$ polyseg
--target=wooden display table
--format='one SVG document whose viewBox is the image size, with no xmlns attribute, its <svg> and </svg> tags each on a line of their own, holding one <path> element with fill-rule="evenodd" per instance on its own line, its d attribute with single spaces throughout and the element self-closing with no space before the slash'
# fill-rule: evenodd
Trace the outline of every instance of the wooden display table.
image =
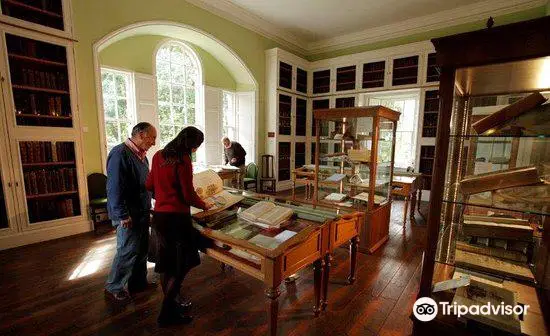
<svg viewBox="0 0 550 336">
<path fill-rule="evenodd" d="M 393 176 L 392 183 L 392 195 L 404 196 L 405 202 L 403 226 L 406 226 L 407 212 L 409 206 L 409 202 L 411 203 L 410 212 L 410 216 L 411 224 L 415 222 L 414 216 L 415 208 L 420 201 L 420 197 L 417 198 L 417 192 L 421 189 L 420 183 L 420 179 L 415 176 Z M 419 209 L 419 203 L 418 206 Z"/>
<path fill-rule="evenodd" d="M 357 245 L 363 213 L 357 212 L 347 212 L 326 208 L 313 209 L 306 205 L 278 203 L 276 204 L 292 208 L 295 214 L 283 229 L 268 230 L 238 219 L 236 213 L 239 207 L 246 208 L 261 200 L 274 200 L 268 196 L 244 191 L 239 193 L 246 198 L 238 204 L 211 217 L 196 226 L 202 234 L 216 241 L 216 247 L 207 249 L 206 254 L 223 263 L 231 266 L 263 282 L 266 289 L 269 333 L 275 336 L 277 329 L 279 286 L 283 280 L 309 265 L 314 264 L 314 281 L 315 299 L 313 311 L 316 317 L 326 306 L 329 271 L 330 254 L 335 248 L 350 242 L 350 273 L 348 279 L 351 284 L 355 279 Z"/>
</svg>

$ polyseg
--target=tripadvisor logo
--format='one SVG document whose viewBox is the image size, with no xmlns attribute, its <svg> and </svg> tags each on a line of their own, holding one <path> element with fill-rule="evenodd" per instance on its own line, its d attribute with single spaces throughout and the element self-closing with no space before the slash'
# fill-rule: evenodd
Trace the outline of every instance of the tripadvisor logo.
<svg viewBox="0 0 550 336">
<path fill-rule="evenodd" d="M 489 302 L 485 304 L 473 305 L 459 305 L 455 302 L 451 303 L 447 302 L 439 302 L 442 315 L 453 315 L 459 318 L 464 315 L 525 315 L 530 305 L 507 305 L 502 302 L 496 305 Z M 439 310 L 436 302 L 432 299 L 428 297 L 422 297 L 416 301 L 413 307 L 413 315 L 420 321 L 427 322 L 432 320 L 436 317 Z"/>
</svg>

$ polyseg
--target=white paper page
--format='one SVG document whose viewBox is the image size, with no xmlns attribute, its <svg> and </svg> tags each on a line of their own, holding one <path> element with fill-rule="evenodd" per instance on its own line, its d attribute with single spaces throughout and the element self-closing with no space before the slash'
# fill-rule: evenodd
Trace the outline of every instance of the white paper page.
<svg viewBox="0 0 550 336">
<path fill-rule="evenodd" d="M 249 240 L 249 242 L 262 247 L 269 249 L 274 249 L 281 244 L 280 243 L 280 242 L 274 238 L 259 234 Z"/>
<path fill-rule="evenodd" d="M 223 180 L 219 177 L 217 173 L 212 170 L 206 170 L 193 175 L 193 185 L 197 194 L 201 199 L 205 199 L 212 196 L 217 194 L 223 191 Z"/>
<path fill-rule="evenodd" d="M 249 208 L 240 213 L 239 212 L 239 217 L 246 220 L 251 221 L 256 221 L 258 217 L 259 217 L 268 212 L 274 208 L 275 208 L 275 204 L 270 202 L 262 201 L 255 204 Z"/>
<path fill-rule="evenodd" d="M 277 226 L 292 216 L 294 210 L 287 208 L 282 207 L 278 206 L 264 214 L 256 220 L 259 222 L 268 224 L 273 226 Z"/>
<path fill-rule="evenodd" d="M 296 232 L 288 230 L 284 230 L 284 231 L 280 233 L 274 237 L 273 238 L 282 243 L 283 242 L 289 239 L 295 235 L 296 235 Z"/>
</svg>

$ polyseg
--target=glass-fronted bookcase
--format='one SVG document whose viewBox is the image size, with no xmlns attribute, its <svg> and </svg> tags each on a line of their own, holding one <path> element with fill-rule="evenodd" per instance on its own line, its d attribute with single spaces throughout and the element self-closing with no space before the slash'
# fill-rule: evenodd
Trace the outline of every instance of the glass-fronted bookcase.
<svg viewBox="0 0 550 336">
<path fill-rule="evenodd" d="M 414 318 L 414 330 L 416 334 L 437 330 L 463 334 L 548 334 L 544 322 L 545 307 L 550 289 L 550 266 L 548 257 L 550 242 L 550 105 L 550 17 L 540 19 L 432 40 L 437 50 L 437 63 L 442 69 L 440 80 L 440 103 L 428 222 L 428 240 L 424 258 L 419 297 L 431 297 L 438 305 L 455 302 L 469 308 L 486 304 L 530 307 L 527 312 L 476 314 L 470 310 L 467 315 L 444 314 L 441 308 L 431 323 Z"/>
</svg>

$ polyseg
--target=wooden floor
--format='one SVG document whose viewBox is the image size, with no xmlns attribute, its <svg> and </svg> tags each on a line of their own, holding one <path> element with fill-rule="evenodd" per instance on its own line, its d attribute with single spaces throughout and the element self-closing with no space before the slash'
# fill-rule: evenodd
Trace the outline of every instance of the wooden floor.
<svg viewBox="0 0 550 336">
<path fill-rule="evenodd" d="M 122 334 L 127 335 L 262 335 L 267 334 L 264 289 L 261 282 L 235 270 L 222 272 L 219 263 L 203 255 L 202 265 L 193 270 L 183 283 L 182 293 L 192 298 L 194 321 L 191 325 L 160 329 L 155 325 L 162 295 L 159 287 L 153 292 L 139 294 L 127 307 L 121 308 L 104 301 L 103 286 L 113 255 L 116 242 L 113 233 L 102 236 L 87 234 L 0 252 L 0 335 L 87 335 L 91 334 L 108 335 Z M 357 280 L 353 285 L 346 285 L 344 280 L 348 272 L 347 249 L 340 249 L 335 253 L 329 287 L 329 304 L 326 312 L 316 319 L 312 315 L 313 295 L 313 273 L 311 267 L 303 270 L 294 284 L 281 286 L 279 317 L 279 335 L 409 335 L 413 327 L 409 316 L 419 285 L 421 255 L 425 241 L 425 229 L 421 216 L 416 216 L 418 225 L 402 227 L 402 201 L 396 201 L 393 206 L 389 242 L 373 255 L 359 254 Z"/>
</svg>

